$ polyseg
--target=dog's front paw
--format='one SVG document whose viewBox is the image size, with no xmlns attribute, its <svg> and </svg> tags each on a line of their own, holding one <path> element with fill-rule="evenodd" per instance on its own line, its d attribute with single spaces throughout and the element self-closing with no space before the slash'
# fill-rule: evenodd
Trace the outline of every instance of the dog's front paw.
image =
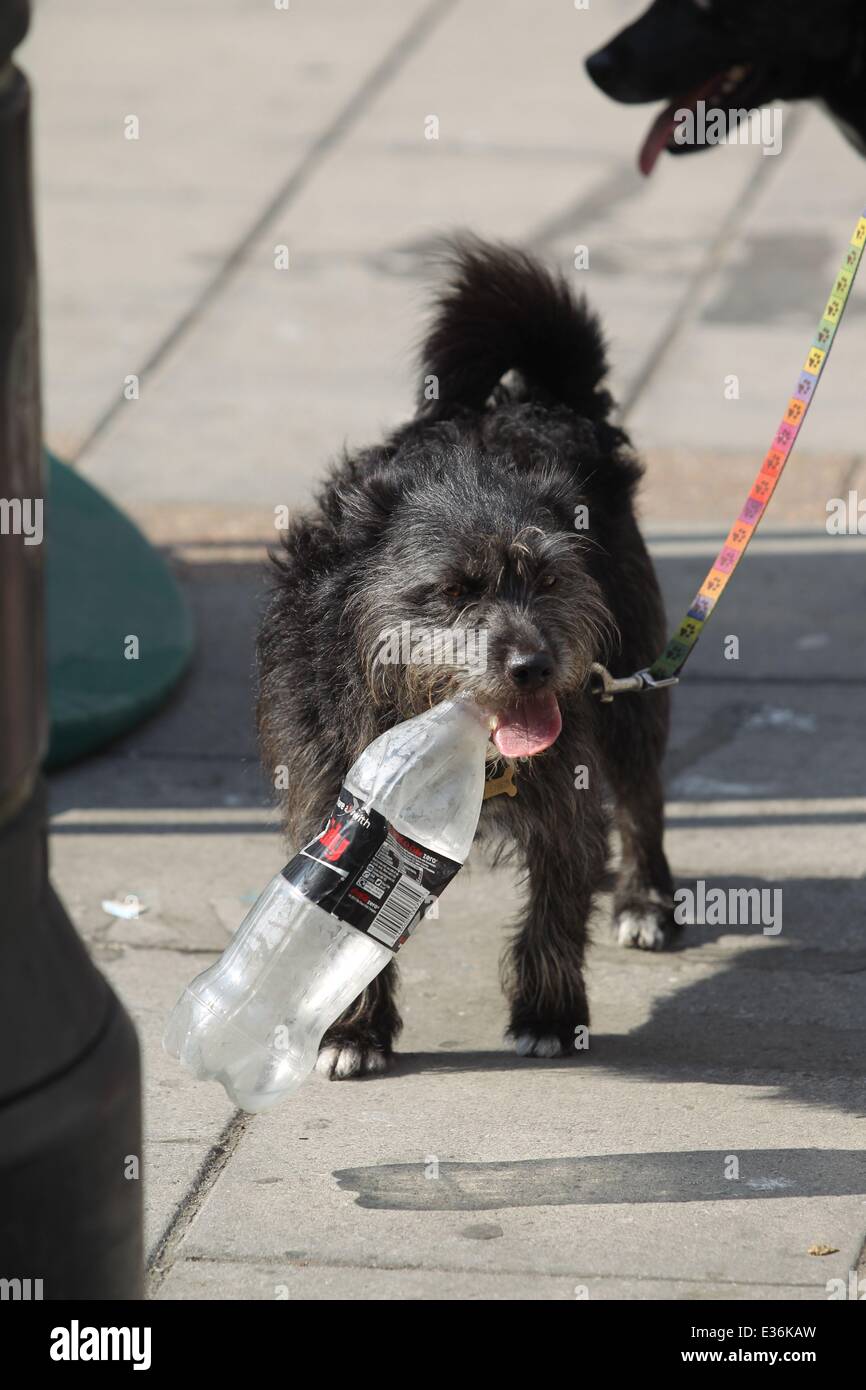
<svg viewBox="0 0 866 1390">
<path fill-rule="evenodd" d="M 368 1043 L 353 1042 L 346 1040 L 339 1042 L 329 1042 L 321 1047 L 316 1065 L 316 1071 L 332 1080 L 382 1073 L 388 1068 L 389 1056 L 383 1049 Z"/>
<path fill-rule="evenodd" d="M 538 1034 L 529 1030 L 517 1033 L 508 1033 L 507 1038 L 512 1044 L 517 1054 L 524 1057 L 551 1058 L 563 1055 L 566 1051 L 559 1037 L 551 1034 Z"/>
<path fill-rule="evenodd" d="M 642 908 L 634 908 L 617 912 L 614 923 L 617 944 L 622 947 L 654 951 L 664 950 L 670 945 L 676 932 L 672 909 L 662 905 L 653 904 Z"/>
</svg>

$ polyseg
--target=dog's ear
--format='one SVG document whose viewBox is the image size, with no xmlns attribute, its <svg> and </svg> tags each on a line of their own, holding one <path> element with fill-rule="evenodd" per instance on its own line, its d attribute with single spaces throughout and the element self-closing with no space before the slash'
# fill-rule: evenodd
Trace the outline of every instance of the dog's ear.
<svg viewBox="0 0 866 1390">
<path fill-rule="evenodd" d="M 405 489 L 405 480 L 399 477 L 394 467 L 394 460 L 399 450 L 401 435 L 411 433 L 411 426 L 397 432 L 387 443 L 352 451 L 344 450 L 341 456 L 331 467 L 330 476 L 317 495 L 319 506 L 343 552 L 367 548 L 378 540 L 386 528 L 389 518 Z"/>
<path fill-rule="evenodd" d="M 339 529 L 345 547 L 350 550 L 364 550 L 376 544 L 387 529 L 392 514 L 403 493 L 405 484 L 387 466 L 358 479 L 339 489 L 338 500 L 340 515 Z"/>
</svg>

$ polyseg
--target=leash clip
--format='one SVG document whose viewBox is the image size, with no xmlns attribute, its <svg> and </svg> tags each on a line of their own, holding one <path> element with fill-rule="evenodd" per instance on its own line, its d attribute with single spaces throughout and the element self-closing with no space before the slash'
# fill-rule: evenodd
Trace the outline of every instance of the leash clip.
<svg viewBox="0 0 866 1390">
<path fill-rule="evenodd" d="M 591 675 L 590 689 L 592 693 L 598 696 L 603 703 L 610 703 L 615 695 L 623 693 L 641 693 L 647 690 L 652 690 L 679 684 L 679 678 L 675 676 L 659 679 L 654 678 L 647 667 L 627 677 L 616 678 L 600 663 L 593 663 L 590 669 Z"/>
</svg>

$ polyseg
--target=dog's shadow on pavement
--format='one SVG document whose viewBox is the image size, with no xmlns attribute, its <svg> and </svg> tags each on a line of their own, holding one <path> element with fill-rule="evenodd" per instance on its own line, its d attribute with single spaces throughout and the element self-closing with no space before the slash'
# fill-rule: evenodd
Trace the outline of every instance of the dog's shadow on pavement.
<svg viewBox="0 0 866 1390">
<path fill-rule="evenodd" d="M 593 1058 L 607 1068 L 643 1074 L 667 1082 L 702 1080 L 717 1084 L 749 1084 L 775 1087 L 780 1098 L 862 1113 L 866 1108 L 866 936 L 862 931 L 864 881 L 852 878 L 784 880 L 784 917 L 777 935 L 765 935 L 761 924 L 688 925 L 684 928 L 676 961 L 684 979 L 679 988 L 656 999 L 646 1023 L 628 1033 L 592 1034 Z M 759 889 L 771 894 L 781 885 L 755 879 L 713 878 L 730 902 L 733 889 Z M 651 968 L 663 963 L 666 957 L 654 957 Z M 692 965 L 701 973 L 689 981 Z"/>
<path fill-rule="evenodd" d="M 866 1115 L 866 932 L 862 932 L 864 881 L 854 878 L 784 880 L 784 917 L 778 935 L 764 935 L 761 924 L 686 925 L 674 951 L 660 954 L 604 948 L 608 988 L 619 963 L 660 975 L 665 982 L 645 1022 L 628 1032 L 591 1031 L 589 1048 L 568 1059 L 522 1059 L 505 1050 L 400 1054 L 395 1060 L 395 1076 L 432 1071 L 494 1071 L 548 1068 L 571 1072 L 578 1087 L 585 1067 L 597 1067 L 668 1084 L 696 1082 L 718 1085 L 760 1086 L 774 1089 L 777 1098 Z M 747 888 L 773 892 L 780 883 L 730 877 L 711 880 L 731 902 L 730 890 Z M 676 988 L 670 989 L 671 969 L 677 970 Z M 594 938 L 604 940 L 605 927 L 599 926 Z"/>
</svg>

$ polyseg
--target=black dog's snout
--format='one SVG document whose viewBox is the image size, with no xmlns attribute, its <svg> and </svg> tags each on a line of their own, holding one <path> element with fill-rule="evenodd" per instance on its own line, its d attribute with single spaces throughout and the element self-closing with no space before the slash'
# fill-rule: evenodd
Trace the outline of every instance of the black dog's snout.
<svg viewBox="0 0 866 1390">
<path fill-rule="evenodd" d="M 510 656 L 507 662 L 507 670 L 511 679 L 522 692 L 529 693 L 540 689 L 549 682 L 553 673 L 553 659 L 547 651 L 527 652 L 517 652 Z"/>
<path fill-rule="evenodd" d="M 617 64 L 610 46 L 607 46 L 590 55 L 585 62 L 586 69 L 593 82 L 602 90 L 606 92 L 607 86 L 617 75 Z"/>
<path fill-rule="evenodd" d="M 622 103 L 641 103 L 653 95 L 645 92 L 641 82 L 635 80 L 631 56 L 626 47 L 620 40 L 616 40 L 590 55 L 585 61 L 585 67 L 591 79 L 604 94 Z"/>
</svg>

